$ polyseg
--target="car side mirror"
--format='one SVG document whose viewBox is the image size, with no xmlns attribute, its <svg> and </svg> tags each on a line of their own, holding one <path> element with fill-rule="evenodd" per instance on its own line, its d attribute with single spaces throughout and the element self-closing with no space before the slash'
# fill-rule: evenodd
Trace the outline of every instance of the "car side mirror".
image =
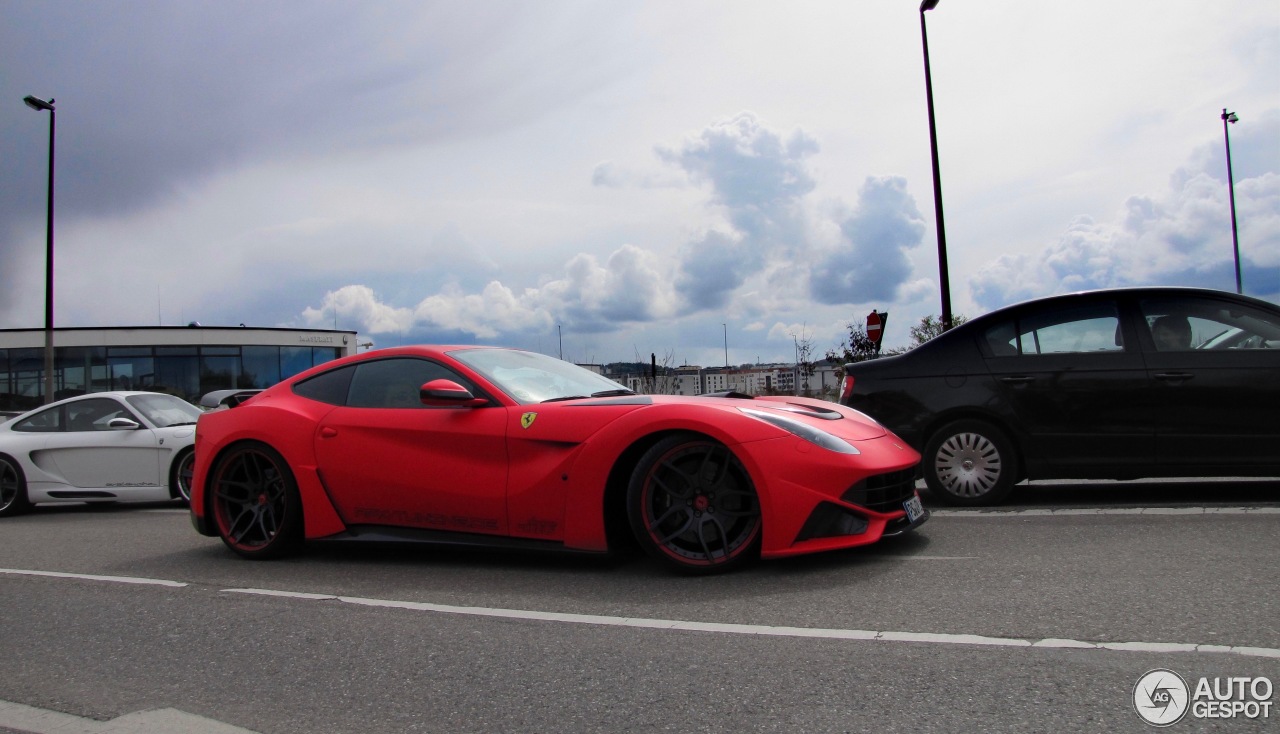
<svg viewBox="0 0 1280 734">
<path fill-rule="evenodd" d="M 140 423 L 128 418 L 118 417 L 110 420 L 107 425 L 109 430 L 135 430 L 140 428 Z"/>
<path fill-rule="evenodd" d="M 420 400 L 423 405 L 429 407 L 448 407 L 452 408 L 469 407 L 479 407 L 489 404 L 488 399 L 475 397 L 469 390 L 455 382 L 445 379 L 435 379 L 421 386 L 420 391 Z"/>
</svg>

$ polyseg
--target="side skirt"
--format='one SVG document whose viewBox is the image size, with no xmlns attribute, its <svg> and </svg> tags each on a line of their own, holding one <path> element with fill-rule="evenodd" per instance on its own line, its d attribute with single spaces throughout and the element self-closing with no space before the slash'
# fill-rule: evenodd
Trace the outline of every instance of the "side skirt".
<svg viewBox="0 0 1280 734">
<path fill-rule="evenodd" d="M 561 542 L 436 530 L 370 525 L 356 525 L 339 534 L 309 540 L 308 543 L 361 543 L 366 542 L 441 545 L 446 546 L 503 549 L 595 556 L 608 554 L 604 551 L 583 550 L 567 548 Z"/>
</svg>

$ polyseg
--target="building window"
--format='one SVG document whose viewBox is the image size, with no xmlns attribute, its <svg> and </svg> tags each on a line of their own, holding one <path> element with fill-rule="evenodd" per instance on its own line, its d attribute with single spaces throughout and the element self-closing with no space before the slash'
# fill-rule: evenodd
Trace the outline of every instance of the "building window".
<svg viewBox="0 0 1280 734">
<path fill-rule="evenodd" d="M 150 391 L 173 394 L 194 403 L 205 393 L 218 389 L 270 387 L 285 378 L 342 356 L 346 353 L 345 347 L 204 345 L 164 346 L 136 345 L 132 346 L 68 346 L 55 349 L 54 398 L 60 399 L 80 394 L 113 390 Z M 44 404 L 44 348 L 0 348 L 0 410 L 30 410 Z"/>
<path fill-rule="evenodd" d="M 266 388 L 279 382 L 281 378 L 280 355 L 281 348 L 274 346 L 244 346 L 242 350 L 242 367 L 243 371 L 240 387 L 253 388 Z"/>
<path fill-rule="evenodd" d="M 280 347 L 281 380 L 290 377 L 308 369 L 313 366 L 312 347 Z"/>
</svg>

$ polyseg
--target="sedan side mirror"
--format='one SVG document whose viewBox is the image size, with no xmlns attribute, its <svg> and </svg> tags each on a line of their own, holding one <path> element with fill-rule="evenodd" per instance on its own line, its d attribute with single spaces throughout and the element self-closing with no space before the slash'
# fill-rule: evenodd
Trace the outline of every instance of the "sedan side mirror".
<svg viewBox="0 0 1280 734">
<path fill-rule="evenodd" d="M 455 408 L 484 406 L 489 403 L 488 399 L 475 397 L 469 390 L 455 382 L 445 379 L 435 379 L 421 386 L 420 391 L 420 400 L 423 405 L 429 407 L 446 407 Z"/>
<path fill-rule="evenodd" d="M 139 423 L 129 418 L 118 417 L 110 420 L 107 425 L 109 430 L 135 430 L 141 427 Z"/>
</svg>

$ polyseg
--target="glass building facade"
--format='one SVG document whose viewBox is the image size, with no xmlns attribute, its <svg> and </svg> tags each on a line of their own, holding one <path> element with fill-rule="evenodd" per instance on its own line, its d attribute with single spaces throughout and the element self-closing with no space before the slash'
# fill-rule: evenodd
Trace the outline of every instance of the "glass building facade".
<svg viewBox="0 0 1280 734">
<path fill-rule="evenodd" d="M 114 390 L 145 390 L 176 395 L 194 403 L 206 392 L 236 388 L 265 388 L 316 365 L 356 352 L 354 332 L 320 332 L 308 330 L 188 329 L 157 329 L 77 330 L 69 335 L 56 331 L 54 355 L 54 399 L 61 399 L 81 394 Z M 0 411 L 28 410 L 44 403 L 44 346 L 5 346 L 12 343 L 32 341 L 18 337 L 36 334 L 43 345 L 43 331 L 0 332 Z M 181 344 L 183 333 L 201 337 Z M 79 346 L 65 343 L 78 341 L 98 343 Z M 162 336 L 145 344 L 146 336 Z"/>
</svg>

